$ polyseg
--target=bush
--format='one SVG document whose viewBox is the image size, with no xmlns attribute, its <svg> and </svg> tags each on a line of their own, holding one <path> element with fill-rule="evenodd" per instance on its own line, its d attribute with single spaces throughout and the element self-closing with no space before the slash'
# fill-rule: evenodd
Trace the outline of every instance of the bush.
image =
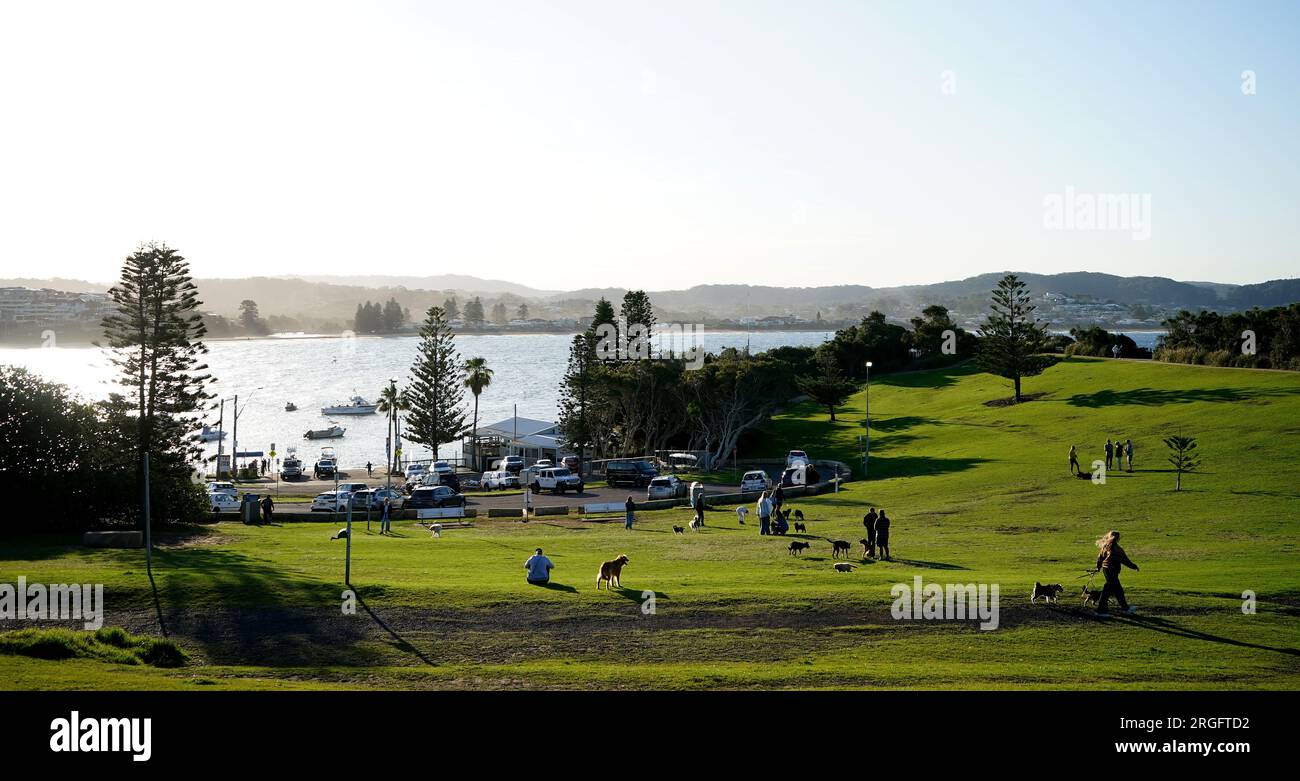
<svg viewBox="0 0 1300 781">
<path fill-rule="evenodd" d="M 157 667 L 177 667 L 185 664 L 189 657 L 172 641 L 167 639 L 132 635 L 118 627 L 103 627 L 93 633 L 62 628 L 42 629 L 23 629 L 0 634 L 0 652 L 45 660 L 90 659 L 118 664 L 135 665 L 145 664 Z"/>
</svg>

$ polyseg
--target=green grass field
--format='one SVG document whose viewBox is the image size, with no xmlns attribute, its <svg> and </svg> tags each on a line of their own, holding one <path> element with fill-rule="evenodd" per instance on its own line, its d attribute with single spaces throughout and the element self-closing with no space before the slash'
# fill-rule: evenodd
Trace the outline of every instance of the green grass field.
<svg viewBox="0 0 1300 781">
<path fill-rule="evenodd" d="M 170 533 L 155 556 L 156 603 L 140 551 L 84 549 L 69 537 L 0 540 L 0 582 L 103 582 L 108 603 L 107 625 L 159 635 L 158 612 L 190 663 L 178 668 L 117 664 L 93 658 L 51 661 L 0 653 L 0 673 L 7 688 L 751 688 L 1300 688 L 1300 550 L 1297 546 L 1300 374 L 1074 358 L 1025 383 L 1036 400 L 1012 407 L 984 404 L 1010 395 L 1004 382 L 965 367 L 875 379 L 870 392 L 873 445 L 869 481 L 850 483 L 842 493 L 791 502 L 807 515 L 812 550 L 799 559 L 786 554 L 787 539 L 758 536 L 754 520 L 740 527 L 730 507 L 710 514 L 707 529 L 675 536 L 688 511 L 646 512 L 631 532 L 618 520 L 481 521 L 472 529 L 447 529 L 439 540 L 408 522 L 391 538 L 358 530 L 353 543 L 353 583 L 361 601 L 354 616 L 342 612 L 343 541 L 329 541 L 334 525 L 299 523 L 261 528 L 228 523 Z M 890 615 L 890 587 L 919 575 L 927 582 L 999 584 L 1000 628 L 983 633 L 970 621 L 898 621 Z M 859 463 L 864 399 L 859 393 L 832 424 L 810 404 L 781 415 L 765 433 L 772 455 L 801 447 L 814 456 Z M 1128 554 L 1143 568 L 1123 579 L 1139 615 L 1100 620 L 1078 604 L 1079 576 L 1095 559 L 1094 539 L 1110 528 L 1121 529 Z M 1135 440 L 1135 472 L 1111 472 L 1103 486 L 1069 477 L 1066 452 L 1074 442 L 1087 468 L 1108 436 Z M 893 563 L 857 561 L 865 505 L 885 506 L 893 518 Z M 1177 432 L 1197 436 L 1205 462 L 1177 494 L 1160 439 Z M 539 545 L 556 561 L 555 588 L 525 584 L 521 563 Z M 621 592 L 595 591 L 597 565 L 623 552 L 630 557 Z M 835 573 L 826 538 L 854 540 L 855 572 Z M 1060 582 L 1068 589 L 1059 606 L 1027 604 L 1033 581 Z M 1242 593 L 1257 594 L 1257 613 L 1244 615 Z M 654 613 L 643 611 L 644 591 L 655 592 Z"/>
</svg>

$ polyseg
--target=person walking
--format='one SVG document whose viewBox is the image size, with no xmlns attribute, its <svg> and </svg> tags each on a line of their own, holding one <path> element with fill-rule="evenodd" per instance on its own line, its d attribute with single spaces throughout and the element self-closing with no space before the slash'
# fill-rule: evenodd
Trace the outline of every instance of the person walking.
<svg viewBox="0 0 1300 781">
<path fill-rule="evenodd" d="M 772 502 L 767 492 L 763 492 L 760 497 L 757 504 L 757 512 L 759 516 L 760 524 L 760 535 L 764 536 L 769 535 L 771 514 L 772 512 Z"/>
<path fill-rule="evenodd" d="M 261 502 L 263 521 L 268 524 L 272 523 L 273 517 L 274 503 L 269 493 Z"/>
<path fill-rule="evenodd" d="M 1108 604 L 1111 597 L 1115 598 L 1121 610 L 1128 614 L 1134 613 L 1135 609 L 1128 604 L 1120 579 L 1121 568 L 1126 566 L 1138 571 L 1138 566 L 1129 559 L 1125 551 L 1119 546 L 1120 532 L 1113 530 L 1097 540 L 1099 551 L 1095 569 L 1103 574 L 1105 582 L 1100 596 L 1096 614 L 1105 617 L 1109 616 Z"/>
<path fill-rule="evenodd" d="M 381 535 L 388 533 L 391 529 L 391 523 L 392 501 L 391 497 L 385 497 L 383 504 L 381 505 L 380 532 Z"/>
<path fill-rule="evenodd" d="M 1119 344 L 1114 344 L 1111 351 L 1114 358 L 1116 359 L 1120 358 L 1122 350 Z"/>
<path fill-rule="evenodd" d="M 625 506 L 626 513 L 625 524 L 625 529 L 632 530 L 634 519 L 635 503 L 633 498 L 630 494 L 627 498 Z"/>
<path fill-rule="evenodd" d="M 1131 439 L 1126 439 L 1125 446 L 1125 453 L 1127 464 L 1127 470 L 1130 474 L 1133 470 L 1132 461 L 1133 463 L 1133 444 Z"/>
<path fill-rule="evenodd" d="M 1078 460 L 1077 447 L 1072 443 L 1069 449 L 1069 464 L 1071 474 L 1082 473 L 1082 470 Z"/>
<path fill-rule="evenodd" d="M 891 560 L 889 541 L 891 521 L 887 516 L 883 507 L 879 512 L 875 524 L 875 542 L 878 555 L 878 559 L 886 561 Z"/>
<path fill-rule="evenodd" d="M 1106 469 L 1109 471 L 1112 467 L 1113 463 L 1114 447 L 1111 440 L 1108 438 L 1104 446 L 1105 459 Z"/>
<path fill-rule="evenodd" d="M 695 529 L 705 525 L 704 517 L 705 509 L 704 493 L 702 488 L 695 493 L 694 506 L 695 516 L 692 525 Z"/>
<path fill-rule="evenodd" d="M 368 477 L 373 477 L 373 464 L 369 460 L 366 464 L 366 466 Z"/>
<path fill-rule="evenodd" d="M 866 530 L 867 550 L 867 558 L 873 558 L 875 554 L 876 542 L 876 523 L 878 518 L 878 514 L 874 507 L 870 507 L 868 512 L 863 519 L 863 524 Z"/>
</svg>

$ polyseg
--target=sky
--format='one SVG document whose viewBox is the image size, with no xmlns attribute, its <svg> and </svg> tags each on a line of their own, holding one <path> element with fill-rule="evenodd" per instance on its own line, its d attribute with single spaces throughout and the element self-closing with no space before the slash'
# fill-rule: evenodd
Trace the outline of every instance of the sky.
<svg viewBox="0 0 1300 781">
<path fill-rule="evenodd" d="M 284 274 L 469 274 L 550 289 L 602 286 L 674 289 L 705 283 L 890 286 L 957 279 L 988 271 L 1088 271 L 1239 283 L 1297 276 L 1300 210 L 1300 3 L 1161 2 L 658 2 L 371 2 L 73 3 L 0 0 L 0 275 L 113 280 L 123 257 L 143 241 L 163 241 L 183 251 L 198 278 Z"/>
</svg>

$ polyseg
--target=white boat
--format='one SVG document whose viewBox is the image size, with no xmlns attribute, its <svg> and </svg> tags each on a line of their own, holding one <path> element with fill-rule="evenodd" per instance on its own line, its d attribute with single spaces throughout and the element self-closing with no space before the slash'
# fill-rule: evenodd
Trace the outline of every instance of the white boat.
<svg viewBox="0 0 1300 781">
<path fill-rule="evenodd" d="M 321 411 L 321 415 L 356 414 L 372 414 L 377 411 L 378 405 L 370 403 L 360 396 L 353 396 L 348 403 L 323 407 Z"/>
<path fill-rule="evenodd" d="M 308 430 L 303 436 L 308 439 L 323 439 L 344 437 L 345 428 L 335 425 L 327 429 L 313 430 Z"/>
<path fill-rule="evenodd" d="M 226 438 L 226 432 L 216 429 L 214 429 L 210 426 L 205 424 L 202 428 L 199 436 L 202 441 L 208 442 L 220 440 Z"/>
</svg>

